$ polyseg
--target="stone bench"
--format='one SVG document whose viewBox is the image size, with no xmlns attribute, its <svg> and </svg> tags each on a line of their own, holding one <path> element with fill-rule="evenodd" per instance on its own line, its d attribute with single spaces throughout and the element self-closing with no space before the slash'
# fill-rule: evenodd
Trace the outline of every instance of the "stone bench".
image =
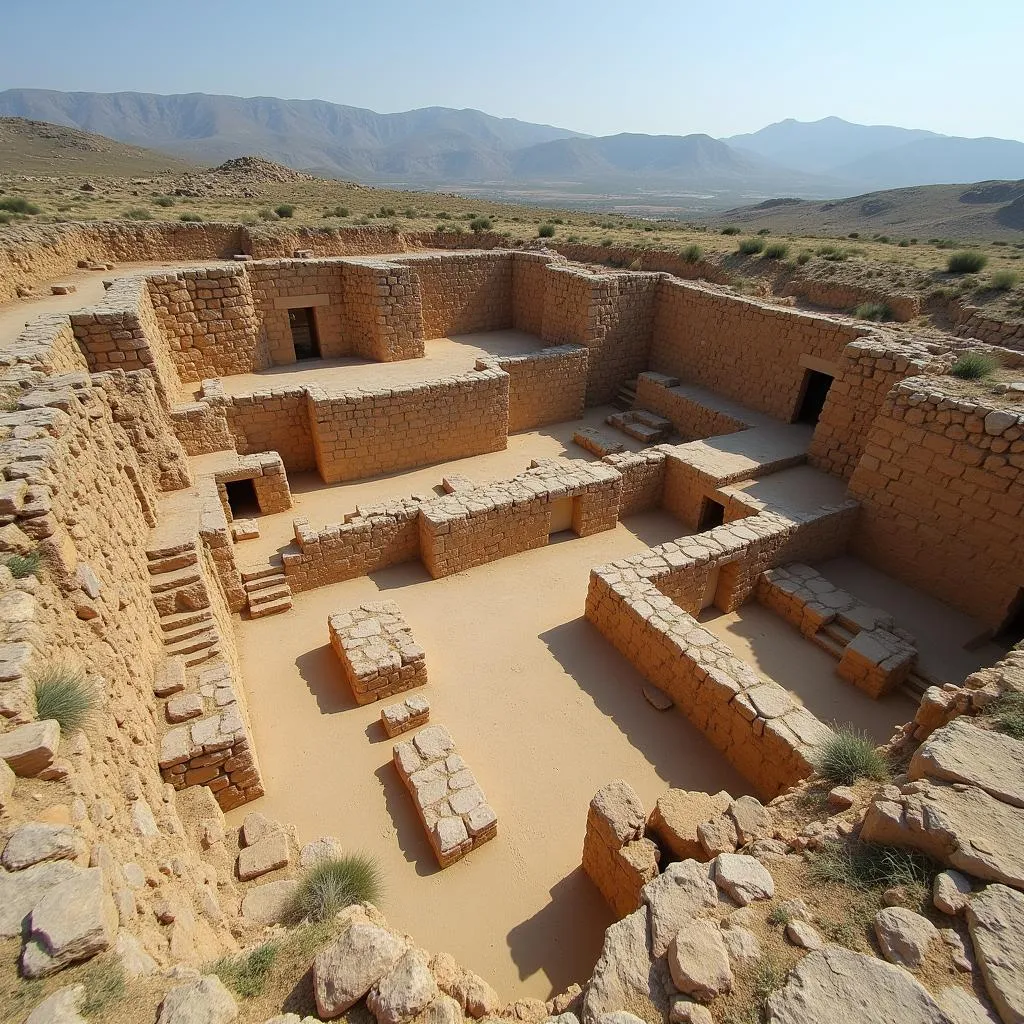
<svg viewBox="0 0 1024 1024">
<path fill-rule="evenodd" d="M 338 657 L 357 703 L 366 704 L 425 684 L 427 680 L 425 653 L 415 642 L 398 605 L 392 601 L 365 603 L 351 610 L 336 613 L 327 618 L 331 645 Z"/>
<path fill-rule="evenodd" d="M 388 737 L 393 737 L 424 725 L 429 721 L 430 709 L 429 703 L 424 697 L 409 697 L 405 701 L 384 707 L 381 712 L 380 721 Z"/>
<path fill-rule="evenodd" d="M 617 454 L 625 451 L 625 445 L 614 437 L 595 428 L 585 427 L 574 431 L 573 440 L 576 444 L 600 458 L 610 454 Z"/>
<path fill-rule="evenodd" d="M 440 866 L 445 868 L 497 834 L 497 820 L 474 776 L 456 750 L 450 734 L 444 726 L 430 725 L 411 740 L 396 744 L 394 748 L 394 764 L 410 792 Z"/>
</svg>

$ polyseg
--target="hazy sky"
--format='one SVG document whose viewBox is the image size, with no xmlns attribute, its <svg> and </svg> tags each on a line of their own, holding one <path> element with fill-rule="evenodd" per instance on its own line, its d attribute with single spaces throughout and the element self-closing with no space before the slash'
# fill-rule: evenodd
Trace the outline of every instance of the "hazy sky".
<svg viewBox="0 0 1024 1024">
<path fill-rule="evenodd" d="M 1024 139 L 1024 0 L 736 0 L 643 0 L 371 0 L 170 0 L 0 0 L 4 26 L 0 44 L 0 86 L 92 91 L 198 92 L 322 99 L 388 112 L 433 105 L 467 107 L 597 134 L 621 132 L 728 135 L 748 131 L 787 117 L 810 121 L 831 114 L 862 123 L 885 123 L 968 136 L 988 135 Z"/>
</svg>

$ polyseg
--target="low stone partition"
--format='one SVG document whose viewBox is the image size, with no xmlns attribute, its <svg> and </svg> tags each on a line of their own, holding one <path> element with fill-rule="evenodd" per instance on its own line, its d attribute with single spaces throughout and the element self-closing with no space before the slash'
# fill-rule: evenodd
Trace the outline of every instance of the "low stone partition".
<svg viewBox="0 0 1024 1024">
<path fill-rule="evenodd" d="M 638 909 L 642 902 L 641 893 L 643 886 L 658 875 L 660 852 L 655 843 L 644 837 L 646 818 L 645 810 L 638 796 L 629 784 L 622 780 L 615 780 L 600 789 L 589 804 L 581 867 L 597 887 L 618 919 Z"/>
<path fill-rule="evenodd" d="M 477 369 L 498 368 L 509 375 L 509 412 L 508 432 L 513 433 L 548 424 L 579 419 L 583 414 L 587 387 L 588 349 L 575 345 L 563 345 L 524 355 L 480 358 L 476 364 Z"/>
<path fill-rule="evenodd" d="M 426 684 L 427 676 L 424 651 L 415 641 L 397 603 L 390 601 L 364 603 L 353 609 L 332 614 L 328 619 L 330 643 L 341 663 L 344 674 L 358 703 L 362 705 Z"/>
<path fill-rule="evenodd" d="M 619 505 L 619 518 L 662 507 L 663 503 L 667 453 L 672 449 L 667 445 L 647 449 L 638 453 L 626 452 L 609 454 L 601 461 L 622 475 L 622 481 Z"/>
<path fill-rule="evenodd" d="M 600 458 L 610 454 L 617 454 L 625 451 L 625 445 L 621 440 L 608 432 L 593 427 L 584 427 L 575 431 L 573 437 L 574 443 Z"/>
<path fill-rule="evenodd" d="M 393 757 L 399 774 L 409 790 L 439 864 L 445 868 L 495 836 L 497 832 L 497 817 L 472 773 L 458 753 L 447 729 L 439 724 L 424 729 L 411 740 L 395 745 Z"/>
<path fill-rule="evenodd" d="M 382 709 L 380 718 L 381 724 L 388 737 L 392 738 L 396 736 L 420 727 L 429 721 L 430 713 L 430 704 L 426 698 L 418 696 L 413 696 L 401 702 L 386 706 Z"/>
<path fill-rule="evenodd" d="M 696 385 L 680 383 L 679 378 L 651 371 L 640 374 L 637 379 L 636 405 L 659 414 L 671 421 L 676 431 L 687 441 L 733 433 L 769 422 L 768 418 Z"/>
<path fill-rule="evenodd" d="M 616 527 L 622 475 L 604 464 L 553 460 L 536 463 L 526 472 L 510 480 L 482 485 L 473 489 L 457 491 L 422 506 L 419 519 L 421 559 L 435 579 L 515 553 L 547 545 L 550 534 L 569 527 L 580 537 Z"/>
<path fill-rule="evenodd" d="M 849 504 L 794 521 L 769 512 L 654 548 L 649 552 L 592 569 L 585 615 L 645 677 L 666 692 L 699 729 L 703 731 L 764 798 L 771 798 L 810 773 L 815 750 L 830 734 L 830 730 L 774 682 L 765 680 L 695 620 L 710 589 L 717 607 L 731 611 L 750 595 L 760 573 L 777 562 L 790 561 L 790 552 L 803 550 L 802 558 L 835 555 L 836 539 L 848 532 L 855 505 Z"/>
</svg>

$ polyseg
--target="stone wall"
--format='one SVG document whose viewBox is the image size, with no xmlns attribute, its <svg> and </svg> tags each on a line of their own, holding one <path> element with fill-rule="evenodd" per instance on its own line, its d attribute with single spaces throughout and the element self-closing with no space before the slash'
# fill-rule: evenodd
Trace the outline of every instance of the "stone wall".
<svg viewBox="0 0 1024 1024">
<path fill-rule="evenodd" d="M 65 315 L 54 315 L 37 318 L 31 321 L 17 338 L 0 352 L 0 369 L 8 380 L 14 376 L 6 371 L 16 370 L 20 372 L 35 370 L 47 374 L 56 374 L 89 369 L 87 360 L 75 337 L 70 319 Z"/>
<path fill-rule="evenodd" d="M 549 278 L 546 268 L 557 258 L 547 255 L 517 252 L 512 255 L 512 327 L 543 338 L 547 286 Z"/>
<path fill-rule="evenodd" d="M 1003 622 L 1024 581 L 1024 416 L 1009 403 L 998 403 L 983 386 L 972 389 L 950 378 L 924 377 L 901 382 L 890 394 L 867 435 L 864 452 L 850 480 L 850 494 L 863 504 L 853 544 L 858 555 L 886 572 L 974 616 L 993 630 Z"/>
<path fill-rule="evenodd" d="M 309 387 L 310 414 L 317 468 L 326 483 L 358 479 L 506 448 L 508 429 L 509 376 L 498 369 L 472 371 L 460 377 L 387 389 L 377 393 L 361 391 L 331 395 L 319 388 Z"/>
<path fill-rule="evenodd" d="M 601 460 L 620 474 L 622 479 L 619 503 L 619 519 L 638 513 L 662 508 L 666 467 L 666 453 L 661 447 L 647 449 L 639 453 L 625 452 L 609 454 Z"/>
<path fill-rule="evenodd" d="M 238 396 L 220 397 L 223 393 L 217 386 L 204 387 L 205 400 L 211 407 L 223 409 L 233 446 L 241 455 L 275 450 L 279 453 L 287 470 L 293 472 L 314 470 L 317 465 L 313 441 L 311 401 L 305 387 L 276 389 Z"/>
<path fill-rule="evenodd" d="M 818 368 L 801 364 L 801 357 L 832 365 L 837 364 L 846 345 L 866 331 L 842 321 L 801 313 L 663 278 L 659 285 L 650 358 L 651 369 L 701 385 L 751 408 L 787 422 L 795 418 L 807 368 Z"/>
<path fill-rule="evenodd" d="M 740 431 L 752 426 L 751 417 L 738 407 L 733 410 L 721 407 L 730 404 L 725 402 L 718 403 L 718 407 L 703 403 L 681 390 L 673 390 L 676 378 L 653 372 L 643 372 L 637 378 L 636 407 L 652 411 L 670 420 L 677 431 L 685 441 L 719 436 Z"/>
<path fill-rule="evenodd" d="M 810 304 L 836 309 L 852 310 L 860 304 L 875 303 L 887 306 L 894 320 L 902 322 L 913 320 L 921 314 L 920 296 L 914 293 L 883 291 L 873 288 L 804 276 L 794 276 L 783 287 L 782 294 L 797 296 Z"/>
<path fill-rule="evenodd" d="M 389 361 L 422 357 L 424 353 L 424 327 L 421 286 L 417 273 L 393 263 L 370 261 L 346 261 L 343 274 L 344 318 L 343 328 L 352 354 L 379 361 Z"/>
</svg>

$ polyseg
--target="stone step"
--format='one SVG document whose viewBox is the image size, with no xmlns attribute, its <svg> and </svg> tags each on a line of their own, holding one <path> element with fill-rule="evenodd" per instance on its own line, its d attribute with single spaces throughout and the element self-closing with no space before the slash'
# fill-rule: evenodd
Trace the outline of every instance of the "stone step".
<svg viewBox="0 0 1024 1024">
<path fill-rule="evenodd" d="M 270 562 L 269 564 L 258 566 L 249 566 L 241 569 L 240 574 L 243 582 L 247 582 L 260 579 L 265 577 L 283 573 L 282 564 L 279 562 Z"/>
<path fill-rule="evenodd" d="M 672 422 L 664 417 L 645 409 L 634 409 L 633 413 L 636 421 L 650 427 L 658 429 L 667 432 L 672 431 Z"/>
<path fill-rule="evenodd" d="M 155 594 L 187 586 L 200 580 L 201 574 L 197 565 L 164 573 L 154 577 L 151 581 L 151 592 Z"/>
<path fill-rule="evenodd" d="M 158 575 L 195 565 L 198 561 L 198 555 L 195 549 L 166 556 L 150 558 L 148 564 L 148 569 L 151 575 Z"/>
<path fill-rule="evenodd" d="M 903 682 L 901 688 L 903 692 L 915 699 L 920 700 L 926 690 L 933 684 L 924 677 L 914 672 L 912 672 Z"/>
<path fill-rule="evenodd" d="M 620 428 L 623 432 L 637 440 L 647 443 L 654 443 L 663 439 L 664 433 L 662 429 L 651 427 L 639 422 L 626 422 Z"/>
<path fill-rule="evenodd" d="M 286 584 L 286 578 L 283 571 L 279 571 L 274 574 L 260 577 L 254 580 L 245 581 L 245 588 L 247 592 L 251 594 L 269 587 L 281 586 L 282 584 Z"/>
<path fill-rule="evenodd" d="M 844 648 L 853 640 L 856 634 L 851 630 L 834 619 L 833 621 L 821 627 L 820 631 L 836 643 L 840 645 Z"/>
<path fill-rule="evenodd" d="M 175 538 L 165 538 L 161 540 L 154 540 L 146 549 L 147 558 L 151 560 L 180 554 L 190 550 L 195 550 L 195 538 L 179 536 Z"/>
<path fill-rule="evenodd" d="M 830 654 L 834 656 L 837 660 L 841 658 L 845 650 L 845 645 L 837 642 L 820 630 L 811 637 L 813 642 Z"/>
<path fill-rule="evenodd" d="M 290 596 L 280 599 L 259 604 L 254 606 L 250 604 L 249 611 L 250 618 L 256 618 L 288 611 L 292 606 L 292 601 Z"/>
<path fill-rule="evenodd" d="M 169 632 L 181 627 L 203 622 L 209 622 L 213 619 L 210 607 L 168 614 L 161 617 L 160 624 L 162 630 Z"/>
<path fill-rule="evenodd" d="M 265 588 L 253 593 L 249 593 L 249 608 L 284 598 L 291 600 L 292 593 L 289 585 L 285 583 L 277 586 Z"/>
<path fill-rule="evenodd" d="M 182 656 L 182 659 L 187 667 L 193 667 L 221 656 L 221 648 L 219 643 L 207 648 L 202 648 Z"/>
<path fill-rule="evenodd" d="M 215 625 L 211 617 L 207 617 L 206 619 L 180 625 L 175 628 L 165 630 L 163 637 L 165 646 L 174 644 L 209 632 Z"/>
<path fill-rule="evenodd" d="M 202 650 L 206 650 L 218 644 L 219 640 L 218 633 L 212 629 L 207 629 L 202 632 L 186 639 L 181 639 L 174 642 L 168 641 L 165 637 L 165 653 L 169 656 L 181 655 L 186 656 Z"/>
</svg>

